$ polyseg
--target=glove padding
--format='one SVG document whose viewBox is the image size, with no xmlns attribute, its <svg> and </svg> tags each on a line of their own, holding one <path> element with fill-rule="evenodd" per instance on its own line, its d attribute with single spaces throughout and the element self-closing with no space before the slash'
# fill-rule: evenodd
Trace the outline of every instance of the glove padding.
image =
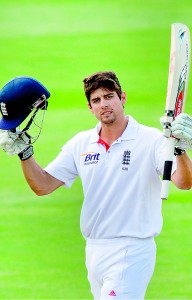
<svg viewBox="0 0 192 300">
<path fill-rule="evenodd" d="M 171 124 L 170 129 L 171 132 L 174 138 L 175 137 L 176 139 L 176 143 L 175 147 L 182 149 L 187 149 L 192 150 L 192 117 L 187 114 L 183 113 L 180 113 Z M 160 118 L 160 122 L 163 127 L 165 123 L 164 119 L 165 120 L 164 116 Z"/>
<path fill-rule="evenodd" d="M 177 140 L 176 141 L 176 147 L 180 148 L 181 149 L 187 149 L 192 150 L 192 117 L 187 114 L 183 113 L 180 113 L 171 124 L 171 128 L 172 134 Z"/>
<path fill-rule="evenodd" d="M 187 114 L 183 113 L 180 113 L 171 124 L 171 130 L 174 137 L 178 139 L 183 139 L 191 141 L 192 139 L 192 117 Z"/>
<path fill-rule="evenodd" d="M 16 131 L 15 133 L 12 132 L 8 130 L 0 130 L 0 145 L 5 152 L 9 155 L 12 156 L 12 155 L 21 153 L 30 146 L 30 136 L 25 132 Z"/>
</svg>

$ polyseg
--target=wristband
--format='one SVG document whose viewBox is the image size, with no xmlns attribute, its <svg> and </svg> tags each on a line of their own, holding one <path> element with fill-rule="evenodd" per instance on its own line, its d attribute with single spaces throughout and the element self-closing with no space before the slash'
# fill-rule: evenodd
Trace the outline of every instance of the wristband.
<svg viewBox="0 0 192 300">
<path fill-rule="evenodd" d="M 185 150 L 180 148 L 175 147 L 174 154 L 175 156 L 179 156 L 185 153 Z"/>
<path fill-rule="evenodd" d="M 23 161 L 28 159 L 29 158 L 34 154 L 33 150 L 33 146 L 31 145 L 28 146 L 28 147 L 23 150 L 23 151 L 18 154 L 18 155 L 20 159 L 21 160 Z"/>
</svg>

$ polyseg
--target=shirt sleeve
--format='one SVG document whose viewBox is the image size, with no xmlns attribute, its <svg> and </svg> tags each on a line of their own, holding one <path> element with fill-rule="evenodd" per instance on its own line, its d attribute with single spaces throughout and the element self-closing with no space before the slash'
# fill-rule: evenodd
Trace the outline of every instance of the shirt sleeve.
<svg viewBox="0 0 192 300">
<path fill-rule="evenodd" d="M 78 174 L 77 168 L 75 162 L 73 153 L 74 151 L 74 147 L 73 142 L 72 140 L 68 142 L 62 147 L 62 150 L 59 154 L 44 170 L 51 175 L 56 178 L 60 180 L 64 183 L 67 188 L 70 188 Z"/>
</svg>

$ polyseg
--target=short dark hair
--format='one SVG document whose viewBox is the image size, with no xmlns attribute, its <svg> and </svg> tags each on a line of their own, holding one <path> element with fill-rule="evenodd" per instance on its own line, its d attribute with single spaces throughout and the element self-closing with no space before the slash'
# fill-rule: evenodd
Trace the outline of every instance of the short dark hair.
<svg viewBox="0 0 192 300">
<path fill-rule="evenodd" d="M 116 92 L 120 99 L 121 99 L 122 91 L 121 86 L 118 79 L 116 75 L 113 71 L 105 71 L 101 72 L 97 72 L 89 76 L 83 80 L 84 86 L 84 90 L 87 100 L 90 101 L 90 96 L 92 92 L 99 88 L 103 88 L 110 91 L 116 91 Z"/>
</svg>

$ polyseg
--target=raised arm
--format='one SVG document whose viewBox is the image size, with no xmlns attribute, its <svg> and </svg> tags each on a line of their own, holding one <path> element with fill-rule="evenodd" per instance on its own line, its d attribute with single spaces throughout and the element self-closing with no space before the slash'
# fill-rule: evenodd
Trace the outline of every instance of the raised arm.
<svg viewBox="0 0 192 300">
<path fill-rule="evenodd" d="M 28 159 L 23 161 L 21 159 L 21 164 L 24 175 L 27 182 L 33 191 L 39 196 L 49 194 L 64 184 L 63 182 L 55 178 L 42 169 L 32 156 Z"/>
<path fill-rule="evenodd" d="M 177 187 L 180 189 L 184 189 L 188 190 L 191 189 L 192 185 L 192 162 L 190 158 L 187 154 L 188 153 L 184 153 L 184 154 L 177 156 L 177 168 L 175 172 L 173 174 L 171 178 L 172 181 L 175 185 Z"/>
<path fill-rule="evenodd" d="M 3 149 L 6 152 L 10 155 L 18 154 L 19 158 L 20 158 L 21 162 L 22 169 L 27 182 L 33 191 L 39 196 L 48 194 L 52 192 L 59 187 L 65 183 L 53 177 L 40 167 L 33 157 L 33 148 L 30 144 L 30 137 L 25 133 L 20 134 L 16 132 L 14 133 L 10 131 L 2 130 L 4 131 L 0 131 L 0 145 Z"/>
</svg>

